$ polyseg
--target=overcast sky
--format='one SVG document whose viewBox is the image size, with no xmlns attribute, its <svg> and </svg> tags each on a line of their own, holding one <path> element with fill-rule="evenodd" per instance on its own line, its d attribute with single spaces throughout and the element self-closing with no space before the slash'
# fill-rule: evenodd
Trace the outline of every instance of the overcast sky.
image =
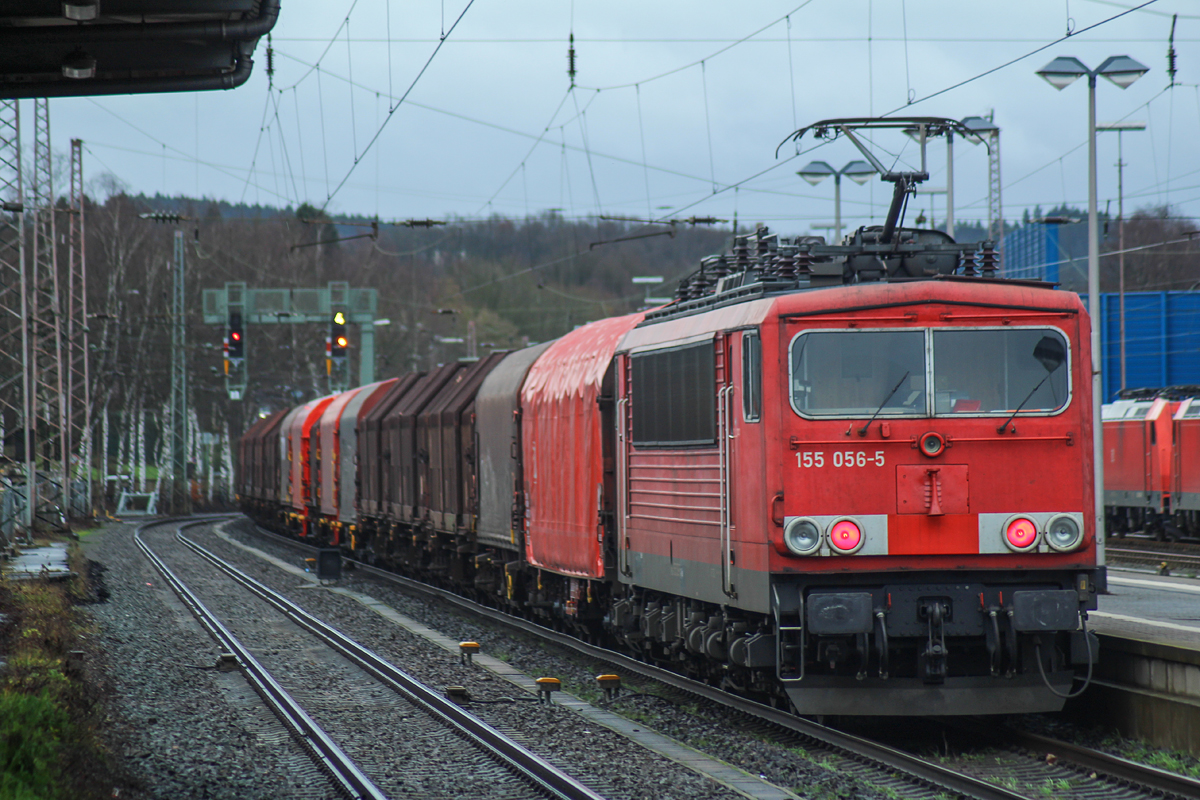
<svg viewBox="0 0 1200 800">
<path fill-rule="evenodd" d="M 535 214 L 554 207 L 566 215 L 706 215 L 767 223 L 787 234 L 806 233 L 833 218 L 833 181 L 810 187 L 794 173 L 817 157 L 839 167 L 860 156 L 845 139 L 798 156 L 793 145 L 775 148 L 797 127 L 827 118 L 895 113 L 959 118 L 993 112 L 1001 133 L 1004 217 L 1019 218 L 1026 207 L 1087 204 L 1087 81 L 1057 91 L 1033 73 L 1057 55 L 1074 55 L 1093 68 L 1110 55 L 1130 55 L 1151 71 L 1125 91 L 1101 78 L 1097 91 L 1098 119 L 1146 121 L 1147 131 L 1124 133 L 1126 210 L 1170 203 L 1179 214 L 1200 218 L 1200 10 L 1195 0 L 1162 0 L 1105 23 L 1136 3 L 1131 0 L 837 0 L 667 3 L 505 0 L 417 0 L 286 0 L 273 35 L 275 74 L 269 91 L 266 41 L 259 42 L 252 79 L 236 91 L 51 100 L 51 126 L 56 149 L 67 151 L 69 138 L 83 138 L 88 179 L 112 172 L 134 192 L 181 194 L 278 205 L 326 204 L 330 213 L 378 214 L 382 219 Z M 955 142 L 956 218 L 986 219 L 987 159 L 985 149 Z M 890 196 L 890 185 L 842 183 L 846 226 L 879 219 Z M 1117 210 L 1117 134 L 1102 133 L 1099 144 L 1099 205 Z M 876 138 L 884 163 L 918 164 L 917 146 L 898 133 Z M 939 140 L 929 146 L 931 187 L 945 187 L 945 147 Z M 1179 85 L 1167 91 L 1167 41 L 1174 12 Z M 578 87 L 569 92 L 566 39 L 574 31 Z M 944 216 L 944 196 L 922 195 L 916 208 Z M 937 96 L 923 99 L 1048 45 L 1046 49 Z"/>
</svg>

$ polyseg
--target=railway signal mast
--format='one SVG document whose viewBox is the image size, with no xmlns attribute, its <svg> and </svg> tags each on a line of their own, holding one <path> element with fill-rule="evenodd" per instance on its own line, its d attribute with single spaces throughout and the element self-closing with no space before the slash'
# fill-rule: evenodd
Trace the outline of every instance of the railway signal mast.
<svg viewBox="0 0 1200 800">
<path fill-rule="evenodd" d="M 245 322 L 244 283 L 229 283 L 226 289 L 226 336 L 224 342 L 224 368 L 227 394 L 230 400 L 242 400 L 245 396 L 248 369 L 246 361 L 245 340 Z"/>
<path fill-rule="evenodd" d="M 245 332 L 240 304 L 236 310 L 231 308 L 228 314 L 227 331 L 224 343 L 224 370 L 227 381 L 227 390 L 231 400 L 242 400 L 246 380 L 245 351 Z"/>
<path fill-rule="evenodd" d="M 327 374 L 329 378 L 331 392 L 346 391 L 349 387 L 349 373 L 347 355 L 347 351 L 350 345 L 347 329 L 347 320 L 346 313 L 340 309 L 333 312 L 330 327 L 330 334 L 326 344 L 327 354 Z"/>
<path fill-rule="evenodd" d="M 297 324 L 329 326 L 325 349 L 331 391 L 348 389 L 351 381 L 351 348 L 358 363 L 357 381 L 361 386 L 374 382 L 374 342 L 377 295 L 375 289 L 351 289 L 346 282 L 332 281 L 325 287 L 277 289 L 248 288 L 244 282 L 228 282 L 222 289 L 203 289 L 203 324 L 225 327 L 224 358 L 227 391 L 231 400 L 247 399 L 248 375 L 248 356 L 245 343 L 248 328 L 265 324 Z M 356 337 L 352 343 L 351 326 L 357 326 Z"/>
</svg>

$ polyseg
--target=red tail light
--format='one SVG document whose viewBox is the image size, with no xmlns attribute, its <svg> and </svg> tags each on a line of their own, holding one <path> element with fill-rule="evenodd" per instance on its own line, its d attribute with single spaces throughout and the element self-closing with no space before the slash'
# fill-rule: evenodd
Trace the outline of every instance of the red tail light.
<svg viewBox="0 0 1200 800">
<path fill-rule="evenodd" d="M 863 536 L 860 527 L 850 519 L 844 519 L 835 523 L 830 530 L 830 542 L 836 552 L 843 554 L 849 554 L 855 552 L 862 546 Z"/>
<path fill-rule="evenodd" d="M 1037 540 L 1037 527 L 1031 520 L 1019 516 L 1008 523 L 1005 530 L 1006 543 L 1012 550 L 1020 552 L 1028 550 L 1034 546 Z"/>
</svg>

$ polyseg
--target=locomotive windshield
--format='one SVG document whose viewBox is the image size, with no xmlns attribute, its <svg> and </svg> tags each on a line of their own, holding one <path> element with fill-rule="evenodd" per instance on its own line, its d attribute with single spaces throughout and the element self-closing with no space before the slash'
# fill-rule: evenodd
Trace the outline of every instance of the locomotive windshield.
<svg viewBox="0 0 1200 800">
<path fill-rule="evenodd" d="M 797 337 L 792 343 L 792 383 L 793 403 L 797 411 L 807 416 L 853 416 L 890 415 L 925 416 L 926 412 L 925 332 L 921 330 L 871 331 L 854 330 L 804 333 Z"/>
<path fill-rule="evenodd" d="M 1070 397 L 1066 339 L 1059 331 L 1047 328 L 1015 328 L 993 329 L 951 328 L 939 329 L 809 331 L 796 336 L 791 343 L 791 381 L 793 409 L 805 417 L 905 417 L 1055 413 L 1066 405 Z"/>
<path fill-rule="evenodd" d="M 1012 413 L 1018 408 L 1023 412 L 1051 412 L 1063 408 L 1068 398 L 1068 370 L 1064 368 L 1065 343 L 1058 332 L 1046 329 L 946 329 L 933 331 L 934 414 Z M 1059 355 L 1056 363 L 1042 359 L 1043 350 L 1056 350 Z"/>
</svg>

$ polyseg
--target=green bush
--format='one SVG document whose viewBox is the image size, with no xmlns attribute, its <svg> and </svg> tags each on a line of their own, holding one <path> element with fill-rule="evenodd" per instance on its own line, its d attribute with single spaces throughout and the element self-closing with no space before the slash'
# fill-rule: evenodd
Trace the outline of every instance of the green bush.
<svg viewBox="0 0 1200 800">
<path fill-rule="evenodd" d="M 49 800 L 58 796 L 55 779 L 59 760 L 58 744 L 69 724 L 68 714 L 46 694 L 28 695 L 6 692 L 0 695 L 0 800 Z"/>
</svg>

